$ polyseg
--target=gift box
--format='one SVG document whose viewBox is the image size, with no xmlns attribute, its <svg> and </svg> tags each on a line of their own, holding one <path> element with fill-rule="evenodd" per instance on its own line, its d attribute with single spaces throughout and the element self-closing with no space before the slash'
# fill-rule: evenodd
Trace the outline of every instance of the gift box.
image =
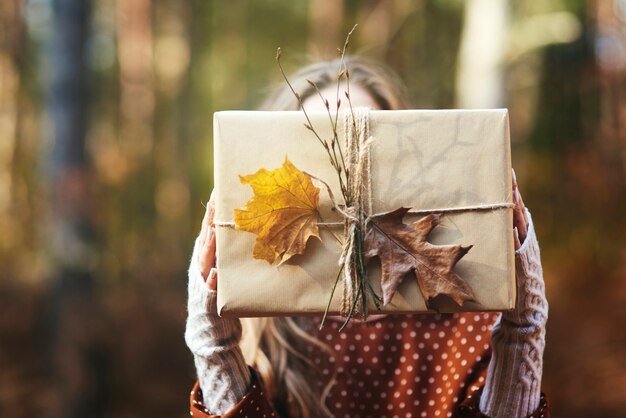
<svg viewBox="0 0 626 418">
<path fill-rule="evenodd" d="M 368 298 L 369 313 L 388 312 L 438 312 L 504 310 L 513 309 L 515 301 L 515 282 L 509 122 L 507 109 L 491 110 L 422 110 L 368 111 L 369 165 L 367 170 L 372 214 L 381 214 L 401 208 L 410 208 L 403 221 L 408 224 L 430 213 L 441 213 L 440 223 L 428 234 L 427 241 L 435 245 L 454 244 L 473 247 L 454 265 L 454 272 L 471 288 L 473 299 L 460 304 L 443 295 L 427 303 L 415 277 L 409 274 L 403 278 L 389 303 L 378 307 Z M 343 235 L 345 218 L 335 209 L 325 186 L 314 180 L 321 189 L 319 194 L 320 218 L 324 220 L 319 228 L 320 239 L 309 237 L 304 253 L 293 257 L 284 263 L 273 263 L 252 257 L 257 235 L 234 227 L 235 209 L 244 208 L 253 195 L 252 188 L 240 179 L 261 169 L 272 170 L 282 166 L 287 157 L 298 169 L 326 182 L 337 198 L 340 184 L 327 152 L 307 126 L 305 116 L 300 111 L 223 111 L 214 114 L 215 223 L 216 227 L 218 283 L 218 314 L 242 317 L 321 314 L 325 311 L 340 268 L 339 262 L 344 248 L 337 238 Z M 323 139 L 333 136 L 328 112 L 309 112 L 310 123 Z M 367 276 L 374 291 L 381 294 L 381 262 L 374 260 L 369 262 Z M 343 292 L 339 289 L 333 293 L 329 313 L 340 313 Z M 340 116 L 336 132 L 343 132 L 346 120 Z"/>
</svg>

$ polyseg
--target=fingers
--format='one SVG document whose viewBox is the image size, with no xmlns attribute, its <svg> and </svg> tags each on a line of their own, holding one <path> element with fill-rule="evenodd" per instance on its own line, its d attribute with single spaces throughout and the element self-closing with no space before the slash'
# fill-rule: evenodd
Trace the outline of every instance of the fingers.
<svg viewBox="0 0 626 418">
<path fill-rule="evenodd" d="M 215 208 L 214 191 L 215 190 L 212 190 L 209 201 L 207 207 L 210 208 L 209 215 L 209 222 L 212 227 L 214 223 Z"/>
<path fill-rule="evenodd" d="M 208 276 L 211 270 L 215 265 L 215 257 L 216 247 L 215 232 L 213 227 L 209 227 L 209 230 L 207 238 L 204 244 L 200 246 L 199 257 L 199 265 L 200 271 L 202 275 L 205 279 L 208 279 Z"/>
<path fill-rule="evenodd" d="M 217 269 L 214 267 L 212 267 L 209 272 L 207 279 L 207 283 L 208 287 L 212 290 L 217 290 Z"/>
<path fill-rule="evenodd" d="M 516 250 L 520 248 L 521 246 L 521 242 L 519 236 L 518 230 L 515 226 L 513 231 L 514 233 L 514 240 L 515 248 Z"/>
<path fill-rule="evenodd" d="M 214 193 L 212 192 L 209 202 L 208 202 L 202 224 L 199 240 L 200 248 L 198 257 L 200 271 L 203 277 L 207 280 L 209 287 L 214 289 L 216 286 L 216 272 L 211 273 L 214 271 L 216 256 L 216 243 L 214 223 L 215 208 L 214 199 Z"/>
<path fill-rule="evenodd" d="M 513 225 L 517 232 L 517 239 L 520 243 L 524 241 L 526 237 L 528 228 L 528 219 L 527 221 L 525 206 L 520 193 L 518 187 L 514 170 L 513 169 L 512 174 L 513 183 L 512 187 L 514 207 L 513 214 Z M 517 245 L 516 243 L 516 248 L 520 248 Z"/>
</svg>

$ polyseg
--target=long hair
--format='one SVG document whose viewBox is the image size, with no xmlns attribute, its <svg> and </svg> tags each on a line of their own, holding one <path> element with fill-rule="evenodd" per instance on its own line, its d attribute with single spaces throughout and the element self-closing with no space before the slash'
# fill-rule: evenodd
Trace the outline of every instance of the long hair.
<svg viewBox="0 0 626 418">
<path fill-rule="evenodd" d="M 254 318 L 242 319 L 243 335 L 240 345 L 247 363 L 256 368 L 265 384 L 267 393 L 278 411 L 291 417 L 313 418 L 333 415 L 324 404 L 332 384 L 332 380 L 321 390 L 310 384 L 312 371 L 317 369 L 306 356 L 306 347 L 312 345 L 331 354 L 330 348 L 303 330 L 301 322 L 307 319 L 289 318 Z M 402 84 L 397 76 L 387 67 L 361 57 L 353 56 L 346 56 L 343 60 L 350 73 L 350 85 L 358 85 L 367 91 L 382 110 L 404 109 L 408 107 L 408 101 Z M 288 78 L 291 84 L 300 95 L 303 101 L 311 95 L 317 94 L 307 80 L 313 81 L 320 90 L 328 86 L 336 85 L 339 73 L 340 59 L 329 61 L 320 61 L 304 67 Z M 299 110 L 299 102 L 286 84 L 283 82 L 277 86 L 260 107 L 261 110 Z"/>
</svg>

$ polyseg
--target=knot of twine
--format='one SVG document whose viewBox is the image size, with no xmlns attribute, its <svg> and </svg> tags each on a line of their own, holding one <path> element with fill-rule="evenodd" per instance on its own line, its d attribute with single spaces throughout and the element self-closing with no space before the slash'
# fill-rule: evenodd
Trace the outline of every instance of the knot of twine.
<svg viewBox="0 0 626 418">
<path fill-rule="evenodd" d="M 344 144 L 346 169 L 350 174 L 347 184 L 348 195 L 352 198 L 340 212 L 344 217 L 344 229 L 346 240 L 339 262 L 343 267 L 342 279 L 343 287 L 343 292 L 340 311 L 342 316 L 347 316 L 355 302 L 355 297 L 360 298 L 360 293 L 356 289 L 359 273 L 354 269 L 362 267 L 355 261 L 355 257 L 360 257 L 362 237 L 372 213 L 371 167 L 370 148 L 375 139 L 369 136 L 369 108 L 356 108 L 352 111 L 344 111 Z M 365 276 L 360 278 L 365 281 Z"/>
</svg>

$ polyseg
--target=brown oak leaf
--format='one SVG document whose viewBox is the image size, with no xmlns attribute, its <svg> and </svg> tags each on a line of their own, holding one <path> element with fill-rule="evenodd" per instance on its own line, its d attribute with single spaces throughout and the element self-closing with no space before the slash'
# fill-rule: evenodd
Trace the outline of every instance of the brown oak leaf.
<svg viewBox="0 0 626 418">
<path fill-rule="evenodd" d="M 382 272 L 381 285 L 383 293 L 383 302 L 386 306 L 391 300 L 401 282 L 406 275 L 414 273 L 421 292 L 428 308 L 432 308 L 429 301 L 441 294 L 449 296 L 461 307 L 465 301 L 475 301 L 475 297 L 469 285 L 459 276 L 452 271 L 455 265 L 473 246 L 447 245 L 434 245 L 425 240 L 428 235 L 440 221 L 440 216 L 432 214 L 410 224 L 404 224 L 403 218 L 410 208 L 400 208 L 373 218 L 364 240 L 364 255 L 366 263 L 376 256 L 380 257 Z"/>
<path fill-rule="evenodd" d="M 247 203 L 245 208 L 235 209 L 234 221 L 237 229 L 257 234 L 253 257 L 265 260 L 271 264 L 278 260 L 283 263 L 293 256 L 304 252 L 307 241 L 312 236 L 319 238 L 318 218 L 319 202 L 319 189 L 312 184 L 311 177 L 297 169 L 286 157 L 283 166 L 271 171 L 262 168 L 252 175 L 240 176 L 241 183 L 252 186 L 254 195 Z"/>
</svg>

